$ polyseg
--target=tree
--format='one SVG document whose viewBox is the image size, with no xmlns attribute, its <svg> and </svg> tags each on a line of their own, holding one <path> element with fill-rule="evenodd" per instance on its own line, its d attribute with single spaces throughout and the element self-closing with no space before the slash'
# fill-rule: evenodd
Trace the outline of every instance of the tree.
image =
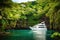
<svg viewBox="0 0 60 40">
<path fill-rule="evenodd" d="M 59 14 L 60 16 L 59 12 L 59 8 L 57 7 L 60 7 L 59 4 L 60 4 L 58 0 L 42 0 L 44 1 L 40 0 L 37 0 L 33 2 L 19 3 L 14 3 L 10 0 L 4 0 L 6 1 L 0 0 L 0 5 L 1 3 L 0 7 L 0 11 L 1 15 L 0 13 L 0 18 L 2 26 L 2 29 L 6 29 L 4 28 L 8 26 L 10 27 L 14 27 L 12 28 L 16 27 L 17 23 L 18 25 L 17 21 L 22 21 L 24 23 L 22 24 L 24 28 L 26 26 L 27 26 L 26 22 L 27 23 L 28 23 L 28 27 L 29 26 L 32 26 L 40 22 L 41 22 L 41 18 L 44 16 L 48 17 L 50 20 L 50 28 L 54 28 L 58 26 L 60 21 L 57 20 L 60 20 L 59 17 L 60 19 Z M 19 24 L 21 24 L 20 22 Z M 57 15 L 56 16 L 56 14 L 57 14 Z M 53 18 L 53 16 L 54 16 L 54 17 Z M 56 20 L 55 21 L 55 19 L 56 19 Z M 27 20 L 28 21 L 26 21 L 26 20 Z M 25 25 L 25 26 L 24 26 L 24 25 Z"/>
</svg>

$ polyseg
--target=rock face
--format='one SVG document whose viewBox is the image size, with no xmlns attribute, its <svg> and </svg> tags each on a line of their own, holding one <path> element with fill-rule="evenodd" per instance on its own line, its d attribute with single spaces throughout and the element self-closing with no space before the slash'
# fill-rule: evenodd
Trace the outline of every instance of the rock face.
<svg viewBox="0 0 60 40">
<path fill-rule="evenodd" d="M 41 21 L 45 21 L 45 23 L 47 27 L 47 29 L 50 29 L 50 21 L 49 17 L 46 17 L 45 15 L 39 20 Z"/>
</svg>

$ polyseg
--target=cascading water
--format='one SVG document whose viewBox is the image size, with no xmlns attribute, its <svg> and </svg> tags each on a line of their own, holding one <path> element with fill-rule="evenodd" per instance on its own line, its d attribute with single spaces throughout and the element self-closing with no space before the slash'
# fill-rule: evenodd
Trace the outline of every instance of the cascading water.
<svg viewBox="0 0 60 40">
<path fill-rule="evenodd" d="M 29 27 L 32 29 L 33 33 L 34 40 L 46 40 L 46 33 L 47 29 L 45 23 L 46 22 L 41 22 L 41 23 L 36 25 L 32 27 Z"/>
</svg>

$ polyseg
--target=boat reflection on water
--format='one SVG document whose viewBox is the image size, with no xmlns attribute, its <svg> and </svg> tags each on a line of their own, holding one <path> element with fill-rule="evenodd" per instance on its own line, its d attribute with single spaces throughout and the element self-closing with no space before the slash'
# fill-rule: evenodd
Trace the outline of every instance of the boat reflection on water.
<svg viewBox="0 0 60 40">
<path fill-rule="evenodd" d="M 33 36 L 35 40 L 46 40 L 46 35 L 47 29 L 45 23 L 46 22 L 42 22 L 39 24 L 35 25 L 32 27 L 29 28 L 33 31 Z"/>
</svg>

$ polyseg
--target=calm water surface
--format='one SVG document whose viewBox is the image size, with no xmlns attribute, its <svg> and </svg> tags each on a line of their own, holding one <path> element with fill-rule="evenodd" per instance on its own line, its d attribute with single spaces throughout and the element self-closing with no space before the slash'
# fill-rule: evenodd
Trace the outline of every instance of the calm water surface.
<svg viewBox="0 0 60 40">
<path fill-rule="evenodd" d="M 53 32 L 52 30 L 49 30 L 45 33 L 47 34 L 44 34 L 38 31 L 36 32 L 35 30 L 34 32 L 31 30 L 8 30 L 11 34 L 11 35 L 7 37 L 3 37 L 2 40 L 52 40 L 50 37 Z M 43 32 L 43 31 L 42 30 L 42 32 Z"/>
</svg>

